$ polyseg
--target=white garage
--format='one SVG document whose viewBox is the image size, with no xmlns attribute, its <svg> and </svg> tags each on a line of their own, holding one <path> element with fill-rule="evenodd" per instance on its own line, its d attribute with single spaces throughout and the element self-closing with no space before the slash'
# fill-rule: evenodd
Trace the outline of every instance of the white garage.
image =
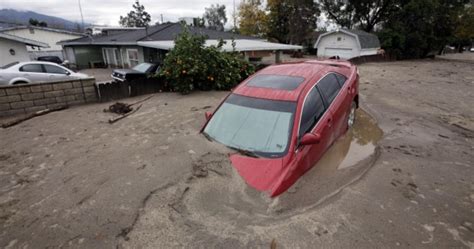
<svg viewBox="0 0 474 249">
<path fill-rule="evenodd" d="M 329 57 L 338 56 L 344 59 L 349 59 L 354 57 L 377 54 L 380 48 L 380 43 L 377 36 L 360 30 L 355 30 L 340 29 L 329 32 L 320 35 L 315 45 L 318 57 Z"/>
</svg>

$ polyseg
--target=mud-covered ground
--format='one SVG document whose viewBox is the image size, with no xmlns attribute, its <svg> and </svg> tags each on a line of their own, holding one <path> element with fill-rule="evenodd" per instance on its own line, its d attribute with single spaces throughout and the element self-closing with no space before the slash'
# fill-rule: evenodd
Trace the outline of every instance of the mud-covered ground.
<svg viewBox="0 0 474 249">
<path fill-rule="evenodd" d="M 0 130 L 0 246 L 11 248 L 268 248 L 273 245 L 279 248 L 474 248 L 474 78 L 474 65 L 464 59 L 460 62 L 445 60 L 409 61 L 362 65 L 360 85 L 361 107 L 355 128 L 335 143 L 318 164 L 304 176 L 286 193 L 274 200 L 248 187 L 229 164 L 227 154 L 233 152 L 216 143 L 210 142 L 198 134 L 206 111 L 214 108 L 227 92 L 202 92 L 185 96 L 169 93 L 156 95 L 144 103 L 138 112 L 110 126 L 107 121 L 113 114 L 102 112 L 110 103 L 81 106 L 35 118 L 8 129 Z M 124 100 L 131 103 L 144 97 Z"/>
</svg>

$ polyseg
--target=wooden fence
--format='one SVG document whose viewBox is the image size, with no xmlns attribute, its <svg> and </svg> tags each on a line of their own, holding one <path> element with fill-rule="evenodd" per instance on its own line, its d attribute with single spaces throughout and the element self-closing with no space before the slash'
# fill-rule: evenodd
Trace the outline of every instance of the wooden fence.
<svg viewBox="0 0 474 249">
<path fill-rule="evenodd" d="M 154 78 L 146 78 L 137 80 L 120 82 L 102 82 L 97 84 L 97 88 L 100 101 L 103 102 L 121 99 L 124 98 L 136 96 L 164 91 L 166 86 L 164 82 L 158 79 Z"/>
<path fill-rule="evenodd" d="M 396 58 L 388 55 L 389 54 L 375 54 L 377 55 L 360 56 L 349 59 L 349 61 L 356 65 L 359 65 L 364 63 L 377 62 L 392 61 L 396 60 Z"/>
</svg>

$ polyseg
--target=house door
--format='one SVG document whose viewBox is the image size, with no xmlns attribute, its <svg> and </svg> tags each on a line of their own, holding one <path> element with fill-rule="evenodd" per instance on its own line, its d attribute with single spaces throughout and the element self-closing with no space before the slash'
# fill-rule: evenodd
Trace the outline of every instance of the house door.
<svg viewBox="0 0 474 249">
<path fill-rule="evenodd" d="M 105 63 L 110 67 L 116 67 L 119 65 L 119 61 L 117 57 L 117 49 L 115 48 L 103 48 L 103 52 L 104 58 Z"/>
<path fill-rule="evenodd" d="M 67 60 L 68 60 L 70 64 L 74 64 L 75 65 L 76 63 L 74 49 L 71 47 L 66 47 L 65 50 L 65 56 Z"/>
</svg>

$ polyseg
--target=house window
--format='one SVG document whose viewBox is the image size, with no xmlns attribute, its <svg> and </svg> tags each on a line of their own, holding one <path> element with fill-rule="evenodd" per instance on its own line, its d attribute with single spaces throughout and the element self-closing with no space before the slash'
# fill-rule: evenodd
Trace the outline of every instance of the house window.
<svg viewBox="0 0 474 249">
<path fill-rule="evenodd" d="M 343 39 L 341 37 L 337 37 L 337 41 L 341 41 Z"/>
<path fill-rule="evenodd" d="M 138 55 L 138 50 L 136 49 L 127 49 L 127 56 L 129 64 L 129 67 L 133 67 L 139 64 Z"/>
</svg>

